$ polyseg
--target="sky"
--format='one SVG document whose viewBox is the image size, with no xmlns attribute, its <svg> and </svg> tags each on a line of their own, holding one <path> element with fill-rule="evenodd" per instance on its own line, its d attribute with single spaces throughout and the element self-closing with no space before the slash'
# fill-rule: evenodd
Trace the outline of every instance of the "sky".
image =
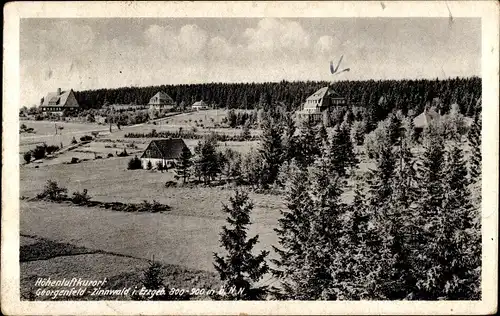
<svg viewBox="0 0 500 316">
<path fill-rule="evenodd" d="M 94 18 L 76 19 L 28 18 L 20 21 L 20 106 L 38 104 L 42 96 L 59 88 L 78 90 L 139 86 L 219 82 L 262 82 L 288 80 L 342 80 L 439 78 L 480 76 L 481 62 L 481 22 L 479 18 L 360 18 Z M 336 63 L 343 54 L 341 68 L 349 67 L 350 71 L 334 76 L 330 74 L 329 64 L 332 60 Z"/>
</svg>

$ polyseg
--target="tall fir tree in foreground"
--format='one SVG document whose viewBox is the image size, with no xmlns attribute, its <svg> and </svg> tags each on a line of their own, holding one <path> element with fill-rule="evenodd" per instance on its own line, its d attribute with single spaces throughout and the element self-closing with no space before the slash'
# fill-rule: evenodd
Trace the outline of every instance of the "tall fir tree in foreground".
<svg viewBox="0 0 500 316">
<path fill-rule="evenodd" d="M 444 189 L 447 193 L 443 202 L 443 229 L 437 239 L 439 243 L 438 250 L 438 261 L 434 271 L 439 277 L 438 288 L 445 290 L 439 295 L 443 295 L 448 299 L 458 300 L 475 298 L 479 300 L 480 286 L 481 248 L 481 232 L 474 224 L 480 215 L 472 204 L 466 165 L 460 143 L 454 143 L 447 152 L 446 158 Z"/>
<path fill-rule="evenodd" d="M 331 153 L 328 148 L 324 147 L 320 158 L 313 165 L 310 172 L 311 185 L 310 192 L 313 208 L 310 218 L 310 231 L 305 264 L 308 271 L 307 275 L 308 285 L 307 295 L 312 299 L 336 300 L 342 298 L 339 284 L 349 277 L 344 272 L 345 268 L 343 264 L 345 256 L 344 249 L 344 230 L 341 219 L 347 210 L 346 205 L 341 201 L 342 188 L 345 184 L 345 179 L 333 169 L 328 157 Z"/>
<path fill-rule="evenodd" d="M 247 238 L 247 230 L 250 223 L 250 215 L 253 205 L 249 199 L 247 193 L 237 190 L 234 196 L 230 198 L 230 206 L 223 205 L 223 211 L 228 214 L 227 221 L 230 227 L 223 226 L 220 236 L 221 246 L 227 251 L 224 256 L 214 253 L 214 266 L 218 273 L 222 282 L 222 286 L 227 295 L 215 297 L 218 299 L 229 300 L 262 300 L 266 298 L 268 291 L 267 287 L 263 286 L 256 286 L 255 284 L 260 281 L 269 268 L 266 262 L 266 258 L 269 252 L 264 250 L 257 255 L 252 254 L 252 250 L 258 241 L 258 235 L 251 238 Z M 234 287 L 234 291 L 230 290 Z"/>
<path fill-rule="evenodd" d="M 310 230 L 310 216 L 312 212 L 313 205 L 308 192 L 309 186 L 307 171 L 300 168 L 295 164 L 291 163 L 288 180 L 286 187 L 286 203 L 287 209 L 281 211 L 281 217 L 278 221 L 278 228 L 273 229 L 277 232 L 280 247 L 273 246 L 274 251 L 278 254 L 279 258 L 272 261 L 277 268 L 272 271 L 274 276 L 281 280 L 281 290 L 274 289 L 275 296 L 280 299 L 308 299 L 302 295 L 307 291 L 307 285 L 304 278 L 304 265 Z"/>
<path fill-rule="evenodd" d="M 192 155 L 188 147 L 186 147 L 188 146 L 184 147 L 180 156 L 179 162 L 176 165 L 175 171 L 176 175 L 176 178 L 181 178 L 184 184 L 190 178 L 191 174 L 191 168 L 193 164 L 192 159 L 191 161 Z"/>
<path fill-rule="evenodd" d="M 445 158 L 444 137 L 440 132 L 439 127 L 431 124 L 424 131 L 424 135 L 423 144 L 424 150 L 419 168 L 419 181 L 420 197 L 416 204 L 415 213 L 415 227 L 418 227 L 418 234 L 414 241 L 415 251 L 416 257 L 414 274 L 417 280 L 415 294 L 415 299 L 423 299 L 428 300 L 437 299 L 437 295 L 439 291 L 437 283 L 441 276 L 438 271 L 439 267 L 435 259 L 439 257 L 440 246 L 437 238 L 442 238 L 443 224 L 443 204 L 445 197 L 444 185 L 445 169 Z"/>
</svg>

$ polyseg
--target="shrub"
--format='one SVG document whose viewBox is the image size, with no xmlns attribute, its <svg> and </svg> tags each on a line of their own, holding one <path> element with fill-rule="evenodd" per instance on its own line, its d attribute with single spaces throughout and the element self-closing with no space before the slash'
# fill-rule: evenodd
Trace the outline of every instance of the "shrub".
<svg viewBox="0 0 500 316">
<path fill-rule="evenodd" d="M 45 148 L 46 153 L 50 155 L 51 154 L 60 149 L 59 148 L 59 147 L 55 145 L 50 145 Z"/>
<path fill-rule="evenodd" d="M 142 169 L 142 164 L 140 159 L 136 156 L 135 157 L 130 159 L 128 163 L 128 168 L 129 170 Z"/>
<path fill-rule="evenodd" d="M 84 189 L 81 193 L 77 191 L 73 193 L 73 196 L 71 200 L 74 204 L 82 205 L 86 205 L 90 200 L 91 198 L 88 194 L 88 193 L 87 189 Z"/>
<path fill-rule="evenodd" d="M 152 165 L 151 161 L 148 161 L 147 165 L 147 169 L 150 170 L 151 170 L 153 166 Z"/>
<path fill-rule="evenodd" d="M 99 131 L 92 131 L 91 133 L 94 138 L 97 138 L 98 134 L 99 136 Z"/>
<path fill-rule="evenodd" d="M 79 163 L 80 162 L 79 158 L 75 157 L 72 157 L 70 164 L 71 163 L 72 164 Z"/>
<path fill-rule="evenodd" d="M 118 157 L 124 157 L 129 156 L 129 155 L 124 147 L 123 151 L 117 154 Z"/>
<path fill-rule="evenodd" d="M 107 156 L 109 158 L 113 157 L 115 156 L 111 153 L 108 153 Z"/>
<path fill-rule="evenodd" d="M 169 188 L 170 187 L 175 187 L 177 184 L 177 182 L 173 181 L 168 181 L 165 183 L 165 187 Z"/>
<path fill-rule="evenodd" d="M 66 196 L 67 188 L 59 187 L 56 181 L 48 180 L 43 192 L 36 197 L 40 198 L 47 198 L 52 201 L 60 201 L 68 197 Z"/>
<path fill-rule="evenodd" d="M 87 141 L 91 141 L 93 138 L 93 137 L 89 135 L 85 135 L 81 137 L 80 136 L 80 140 L 83 142 Z"/>
<path fill-rule="evenodd" d="M 35 160 L 37 159 L 41 159 L 45 157 L 46 155 L 46 147 L 48 147 L 44 144 L 45 145 L 37 145 L 35 149 L 32 150 L 32 154 Z"/>
<path fill-rule="evenodd" d="M 75 137 L 73 137 L 71 143 L 72 144 L 77 144 L 77 139 L 76 141 Z"/>
<path fill-rule="evenodd" d="M 31 159 L 32 156 L 30 151 L 26 152 L 25 152 L 23 156 L 24 159 L 26 163 L 28 163 L 32 160 Z"/>
</svg>

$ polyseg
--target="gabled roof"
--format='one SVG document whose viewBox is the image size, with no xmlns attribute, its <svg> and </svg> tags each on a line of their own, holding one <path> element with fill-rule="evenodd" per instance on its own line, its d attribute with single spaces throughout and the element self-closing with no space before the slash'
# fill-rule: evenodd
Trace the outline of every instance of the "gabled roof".
<svg viewBox="0 0 500 316">
<path fill-rule="evenodd" d="M 177 139 L 170 139 L 152 140 L 144 152 L 141 156 L 141 158 L 147 158 L 170 159 L 179 159 L 182 153 L 184 147 L 188 147 L 183 140 L 179 138 Z"/>
<path fill-rule="evenodd" d="M 62 91 L 60 95 L 56 92 L 52 92 L 48 93 L 46 97 L 45 97 L 41 106 L 46 107 L 79 107 L 76 105 L 66 104 L 69 96 L 72 91 L 72 89 L 71 89 L 67 91 Z"/>
<path fill-rule="evenodd" d="M 174 104 L 174 102 L 172 98 L 166 93 L 162 91 L 161 91 L 156 94 L 150 99 L 150 103 L 158 104 L 158 102 L 152 100 L 157 97 L 159 99 L 159 103 L 162 104 Z"/>
<path fill-rule="evenodd" d="M 413 122 L 415 128 L 424 128 L 429 125 L 430 122 L 434 120 L 439 118 L 439 114 L 432 109 L 432 108 L 430 109 L 424 109 L 424 110 L 421 114 L 416 117 L 415 117 Z"/>
<path fill-rule="evenodd" d="M 341 96 L 330 87 L 328 86 L 327 86 L 318 90 L 306 99 L 306 101 L 309 100 L 318 100 L 322 99 L 327 96 L 335 98 L 341 98 Z"/>
<path fill-rule="evenodd" d="M 203 100 L 199 100 L 201 101 L 198 101 L 192 104 L 194 105 L 191 106 L 207 106 L 207 105 Z"/>
</svg>

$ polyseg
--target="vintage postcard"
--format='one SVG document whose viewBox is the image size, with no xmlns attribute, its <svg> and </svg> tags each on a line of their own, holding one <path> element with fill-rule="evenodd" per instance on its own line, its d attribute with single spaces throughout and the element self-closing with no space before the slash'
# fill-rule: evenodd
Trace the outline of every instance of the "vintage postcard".
<svg viewBox="0 0 500 316">
<path fill-rule="evenodd" d="M 320 2 L 10 2 L 4 8 L 4 24 L 2 170 L 2 240 L 1 307 L 5 315 L 97 315 L 378 314 L 487 314 L 497 312 L 498 224 L 499 5 L 495 1 L 455 2 Z"/>
</svg>

